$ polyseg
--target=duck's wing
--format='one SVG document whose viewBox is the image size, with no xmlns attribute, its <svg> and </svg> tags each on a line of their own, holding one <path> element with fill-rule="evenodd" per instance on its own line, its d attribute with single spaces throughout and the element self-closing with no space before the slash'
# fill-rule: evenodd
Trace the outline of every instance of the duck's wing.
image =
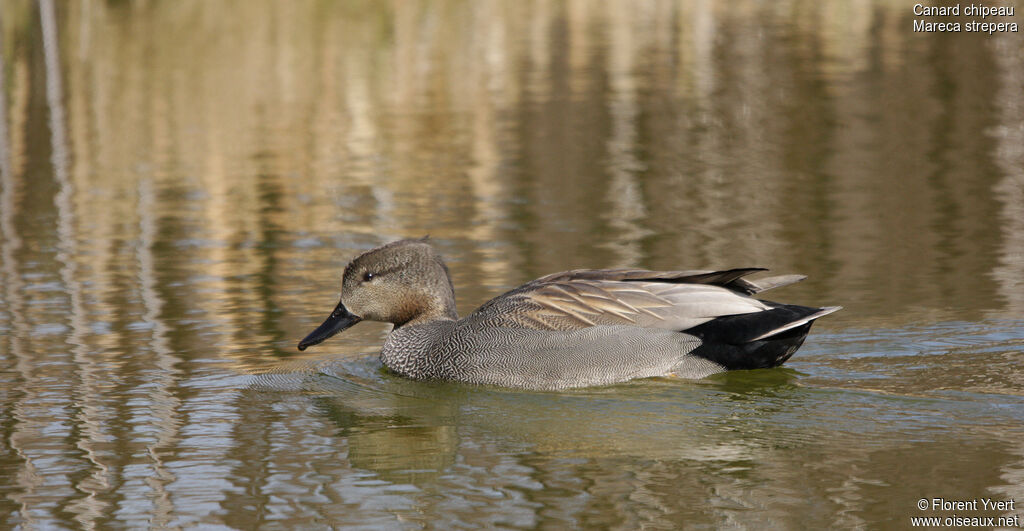
<svg viewBox="0 0 1024 531">
<path fill-rule="evenodd" d="M 751 295 L 766 290 L 791 284 L 806 279 L 805 275 L 784 275 L 764 278 L 753 281 L 743 278 L 751 274 L 768 270 L 764 268 L 737 268 L 733 269 L 715 271 L 703 270 L 673 271 L 655 271 L 639 269 L 603 269 L 599 270 L 585 269 L 566 271 L 545 276 L 523 286 L 525 288 L 534 285 L 578 280 L 639 282 L 639 281 L 662 282 L 677 284 L 703 284 L 724 287 L 734 291 Z"/>
<path fill-rule="evenodd" d="M 758 267 L 720 271 L 576 270 L 545 276 L 489 301 L 466 319 L 490 326 L 544 330 L 574 330 L 603 325 L 623 325 L 680 331 L 688 329 L 722 316 L 744 314 L 768 310 L 773 307 L 748 295 L 800 280 L 800 276 L 773 277 L 759 282 L 744 281 L 743 276 L 762 270 Z"/>
</svg>

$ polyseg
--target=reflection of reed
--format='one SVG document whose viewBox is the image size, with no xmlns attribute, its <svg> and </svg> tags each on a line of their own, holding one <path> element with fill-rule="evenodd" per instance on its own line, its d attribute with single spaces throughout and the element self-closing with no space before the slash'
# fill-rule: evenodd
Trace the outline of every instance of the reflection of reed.
<svg viewBox="0 0 1024 531">
<path fill-rule="evenodd" d="M 1020 40 L 1003 37 L 994 42 L 1000 75 L 1000 88 L 997 100 L 999 123 L 990 133 L 995 139 L 994 157 L 1004 176 L 993 188 L 995 195 L 1002 204 L 1000 231 L 1004 242 L 1000 250 L 999 263 L 993 270 L 993 275 L 1000 285 L 1000 294 L 1009 311 L 1016 315 L 1024 315 L 1024 103 L 1020 100 L 1024 90 L 1024 57 L 1020 54 Z"/>
<path fill-rule="evenodd" d="M 634 26 L 630 24 L 618 24 L 613 21 L 626 19 L 630 7 L 620 3 L 612 3 L 607 15 L 610 26 L 608 45 L 610 49 L 606 69 L 610 78 L 608 110 L 611 122 L 609 136 L 607 141 L 609 181 L 606 200 L 610 206 L 604 216 L 608 224 L 615 230 L 615 234 L 605 244 L 613 250 L 616 256 L 615 262 L 606 265 L 617 267 L 634 267 L 644 258 L 640 249 L 642 238 L 652 232 L 642 226 L 646 216 L 645 199 L 641 194 L 637 174 L 644 169 L 635 152 L 638 142 L 636 124 L 638 113 L 634 62 L 636 48 Z"/>
<path fill-rule="evenodd" d="M 69 501 L 68 508 L 75 516 L 78 523 L 91 528 L 110 504 L 101 495 L 111 488 L 108 467 L 99 456 L 95 446 L 105 438 L 101 425 L 99 379 L 94 355 L 87 348 L 84 342 L 86 327 L 82 288 L 77 277 L 78 259 L 74 206 L 75 188 L 69 177 L 69 152 L 68 148 L 56 20 L 52 0 L 39 0 L 46 79 L 46 90 L 52 151 L 51 158 L 54 176 L 58 186 L 55 202 L 58 217 L 57 232 L 59 241 L 56 257 L 60 265 L 60 277 L 70 300 L 66 309 L 70 324 L 70 332 L 65 343 L 71 348 L 78 379 L 75 401 L 77 412 L 73 422 L 82 424 L 77 431 L 81 434 L 75 443 L 92 465 L 91 473 L 74 484 L 75 489 L 85 494 L 84 498 Z"/>
<path fill-rule="evenodd" d="M 23 338 L 30 336 L 30 326 L 25 317 L 26 304 L 22 294 L 23 284 L 18 265 L 17 252 L 22 246 L 22 240 L 15 225 L 15 217 L 19 211 L 17 201 L 18 186 L 14 173 L 9 132 L 5 75 L 3 13 L 0 9 L 0 188 L 0 263 L 2 270 L 3 298 L 5 304 L 4 313 L 7 317 L 3 337 L 6 343 L 0 354 L 5 366 L 12 366 L 16 376 L 6 383 L 10 388 L 9 402 L 2 404 L 3 409 L 9 412 L 10 420 L 3 428 L 4 438 L 18 464 L 16 483 L 21 492 L 12 492 L 7 496 L 18 505 L 18 515 L 27 526 L 35 528 L 39 524 L 33 516 L 29 501 L 36 495 L 37 490 L 44 482 L 26 448 L 30 443 L 22 440 L 31 438 L 28 428 L 32 417 L 25 407 L 37 401 L 39 390 L 36 386 L 28 385 L 34 368 L 33 359 L 24 348 Z"/>
<path fill-rule="evenodd" d="M 704 267 L 754 263 L 830 279 L 835 285 L 860 286 L 885 273 L 881 257 L 900 256 L 897 275 L 906 276 L 919 256 L 948 270 L 986 266 L 954 240 L 979 229 L 976 223 L 907 212 L 980 211 L 985 203 L 955 185 L 945 187 L 918 165 L 920 154 L 958 143 L 966 129 L 948 138 L 925 138 L 905 115 L 878 112 L 905 105 L 895 87 L 909 85 L 926 94 L 936 86 L 935 71 L 899 30 L 883 33 L 884 47 L 874 43 L 870 28 L 898 26 L 901 9 L 895 4 L 870 11 L 859 3 L 845 11 L 793 1 L 778 10 L 748 3 L 726 9 L 712 2 L 589 5 L 540 1 L 526 7 L 503 4 L 405 4 L 401 8 L 332 6 L 325 12 L 306 2 L 269 18 L 261 5 L 184 7 L 158 4 L 118 11 L 102 5 L 72 6 L 86 63 L 74 58 L 68 68 L 95 93 L 71 123 L 76 130 L 95 131 L 95 178 L 113 187 L 146 152 L 162 154 L 161 168 L 182 163 L 188 174 L 185 187 L 202 191 L 197 206 L 209 239 L 236 245 L 256 239 L 262 194 L 277 189 L 280 213 L 269 215 L 295 232 L 360 241 L 422 235 L 467 241 L 454 250 L 492 257 L 474 266 L 473 283 L 515 284 L 528 275 L 576 265 L 639 264 L 655 257 L 665 267 Z M 239 260 L 233 249 L 214 247 L 208 273 L 223 278 L 256 271 L 257 256 Z M 982 84 L 961 86 L 951 95 L 934 94 L 932 107 L 985 98 Z M 896 207 L 891 194 L 877 193 L 896 171 L 915 204 L 909 209 Z M 945 304 L 943 292 L 905 285 L 890 296 Z M 892 226 L 908 244 L 881 249 Z M 914 156 L 885 149 L 903 137 Z M 610 248 L 604 250 L 581 234 L 608 236 Z M 981 276 L 963 291 L 992 291 Z M 229 31 L 243 47 L 215 37 Z M 521 255 L 527 270 L 510 261 L 509 255 Z M 816 272 L 803 263 L 833 264 Z M 848 14 L 856 20 L 849 26 L 835 22 Z M 793 39 L 792 46 L 774 46 L 779 39 Z M 911 77 L 900 73 L 907 64 L 916 69 Z M 143 43 L 132 47 L 117 46 L 122 40 Z M 264 171 L 263 185 L 249 177 Z M 966 57 L 980 50 L 950 51 Z M 98 211 L 103 224 L 117 223 Z M 239 24 L 218 26 L 225 17 Z"/>
<path fill-rule="evenodd" d="M 161 316 L 164 302 L 157 289 L 156 265 L 152 250 L 157 241 L 156 204 L 155 194 L 151 180 L 142 180 L 139 184 L 138 216 L 139 220 L 139 242 L 137 253 L 142 300 L 145 310 L 141 320 L 152 326 L 152 348 L 158 370 L 154 372 L 153 381 L 149 382 L 153 389 L 149 399 L 149 408 L 158 420 L 156 440 L 146 448 L 153 463 L 153 476 L 146 479 L 147 483 L 153 490 L 153 508 L 150 524 L 159 528 L 168 526 L 173 516 L 174 505 L 166 486 L 177 479 L 164 463 L 165 455 L 173 449 L 180 438 L 178 432 L 182 423 L 178 412 L 181 407 L 181 400 L 173 391 L 182 376 L 176 365 L 181 361 L 168 343 L 168 328 Z"/>
<path fill-rule="evenodd" d="M 3 279 L 5 307 L 2 312 L 6 316 L 8 331 L 5 335 L 10 344 L 3 352 L 16 358 L 21 358 L 21 339 L 28 329 L 23 316 L 23 301 L 21 295 L 21 278 L 19 274 L 15 254 L 23 244 L 13 221 L 18 210 L 15 200 L 17 192 L 17 181 L 13 173 L 8 130 L 7 103 L 6 92 L 0 89 L 0 234 L 3 238 L 0 242 L 0 264 L 3 268 Z M 3 18 L 0 16 L 0 87 L 6 87 L 5 76 Z"/>
<path fill-rule="evenodd" d="M 1021 52 L 1020 40 L 1003 36 L 993 43 L 998 67 L 1000 86 L 996 101 L 1000 123 L 990 132 L 994 139 L 994 159 L 1005 176 L 993 188 L 994 194 L 1002 204 L 1000 231 L 1004 242 L 999 250 L 998 264 L 991 273 L 999 285 L 999 293 L 1011 317 L 1024 316 L 1024 102 L 1020 99 L 1024 91 L 1024 56 Z M 999 469 L 1004 484 L 991 489 L 1007 499 L 1024 500 L 1024 444 L 1019 443 L 1008 451 L 1017 457 L 1016 462 L 1008 463 Z M 1020 353 L 1010 351 L 1008 362 L 1019 366 Z M 1024 508 L 1018 505 L 1013 513 L 1024 519 Z M 1018 381 L 1011 384 L 1013 389 L 1020 390 Z"/>
</svg>

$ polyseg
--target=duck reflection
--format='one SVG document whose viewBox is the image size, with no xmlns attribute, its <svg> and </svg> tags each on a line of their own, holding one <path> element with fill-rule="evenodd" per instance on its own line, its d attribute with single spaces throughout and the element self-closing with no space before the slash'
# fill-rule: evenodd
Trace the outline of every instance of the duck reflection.
<svg viewBox="0 0 1024 531">
<path fill-rule="evenodd" d="M 328 362 L 285 371 L 275 371 L 256 378 L 249 392 L 290 393 L 308 397 L 314 411 L 334 425 L 334 433 L 347 447 L 346 457 L 351 467 L 372 471 L 390 482 L 415 484 L 434 479 L 457 463 L 457 454 L 473 454 L 480 445 L 478 438 L 497 447 L 499 453 L 515 453 L 523 450 L 570 455 L 576 457 L 637 456 L 710 460 L 755 459 L 767 446 L 787 437 L 783 429 L 770 430 L 770 418 L 800 408 L 806 391 L 795 385 L 796 371 L 750 371 L 741 377 L 723 377 L 695 382 L 672 379 L 650 379 L 622 385 L 567 392 L 520 392 L 506 389 L 441 382 L 415 382 L 387 373 L 372 357 L 352 362 Z M 734 433 L 747 434 L 738 440 Z"/>
</svg>

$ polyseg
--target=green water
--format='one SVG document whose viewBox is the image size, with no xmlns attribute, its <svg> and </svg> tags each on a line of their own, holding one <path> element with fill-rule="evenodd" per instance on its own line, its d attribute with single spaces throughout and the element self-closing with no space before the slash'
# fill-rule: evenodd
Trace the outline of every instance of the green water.
<svg viewBox="0 0 1024 531">
<path fill-rule="evenodd" d="M 134 2 L 6 0 L 0 11 L 0 528 L 618 528 L 909 528 L 913 516 L 1024 516 L 1024 39 L 1018 34 L 915 34 L 911 2 L 513 2 Z M 388 327 L 366 322 L 303 354 L 294 345 L 334 308 L 343 264 L 358 252 L 394 239 L 427 235 L 449 261 L 462 314 L 505 290 L 550 272 L 582 267 L 719 268 L 759 266 L 810 277 L 770 295 L 785 302 L 846 308 L 817 322 L 804 347 L 781 369 L 725 373 L 699 381 L 657 379 L 556 394 L 405 381 L 383 371 L 376 355 Z M 921 500 L 1014 500 L 1013 510 L 918 510 Z"/>
</svg>

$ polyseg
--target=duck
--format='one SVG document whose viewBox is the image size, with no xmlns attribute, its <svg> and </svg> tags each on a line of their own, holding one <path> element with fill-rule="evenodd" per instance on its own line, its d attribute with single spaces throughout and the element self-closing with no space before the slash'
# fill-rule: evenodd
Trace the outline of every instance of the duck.
<svg viewBox="0 0 1024 531">
<path fill-rule="evenodd" d="M 440 255 L 427 239 L 403 239 L 360 253 L 343 269 L 340 300 L 325 321 L 298 343 L 300 352 L 366 320 L 393 324 L 380 352 L 380 360 L 389 372 L 414 380 L 439 380 L 522 389 L 549 390 L 612 385 L 640 378 L 669 377 L 697 379 L 725 371 L 773 368 L 786 362 L 803 343 L 814 320 L 839 310 L 840 306 L 811 307 L 760 300 L 752 295 L 803 280 L 803 275 L 782 275 L 752 281 L 744 277 L 767 269 L 754 267 L 723 270 L 655 271 L 642 269 L 578 269 L 546 275 L 495 297 L 461 319 L 457 314 L 451 273 Z"/>
</svg>

